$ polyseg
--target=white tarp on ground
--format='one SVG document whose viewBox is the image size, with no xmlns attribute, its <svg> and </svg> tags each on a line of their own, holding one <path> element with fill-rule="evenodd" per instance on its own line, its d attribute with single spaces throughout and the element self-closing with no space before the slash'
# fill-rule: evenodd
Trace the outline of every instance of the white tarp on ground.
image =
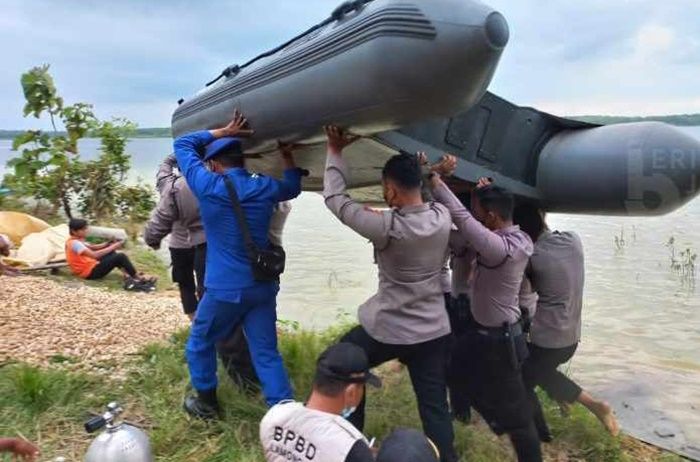
<svg viewBox="0 0 700 462">
<path fill-rule="evenodd" d="M 12 256 L 13 261 L 21 263 L 21 266 L 27 266 L 32 267 L 45 265 L 54 261 L 65 260 L 65 243 L 69 235 L 68 227 L 65 223 L 37 233 L 33 233 L 24 237 L 20 246 Z"/>
</svg>

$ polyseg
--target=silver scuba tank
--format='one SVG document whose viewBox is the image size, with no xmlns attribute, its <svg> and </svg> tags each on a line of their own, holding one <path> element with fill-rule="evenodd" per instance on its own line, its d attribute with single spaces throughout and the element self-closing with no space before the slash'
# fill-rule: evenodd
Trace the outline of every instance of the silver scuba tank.
<svg viewBox="0 0 700 462">
<path fill-rule="evenodd" d="M 118 403 L 114 402 L 107 405 L 107 412 L 101 416 L 94 417 L 85 423 L 85 430 L 89 433 L 93 433 L 104 428 L 106 429 L 92 442 L 85 456 L 84 462 L 153 462 L 154 459 L 148 437 L 142 430 L 123 422 L 115 422 L 116 418 L 124 411 Z"/>
</svg>

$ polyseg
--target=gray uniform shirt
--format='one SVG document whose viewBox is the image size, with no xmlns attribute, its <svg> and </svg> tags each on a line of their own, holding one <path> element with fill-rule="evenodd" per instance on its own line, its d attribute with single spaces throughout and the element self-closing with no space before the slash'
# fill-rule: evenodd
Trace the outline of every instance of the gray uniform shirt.
<svg viewBox="0 0 700 462">
<path fill-rule="evenodd" d="M 473 271 L 470 296 L 472 316 L 480 324 L 487 327 L 500 327 L 506 322 L 513 324 L 521 318 L 520 303 L 520 293 L 526 267 L 533 250 L 532 241 L 517 225 L 495 231 L 491 231 L 474 218 L 446 185 L 441 184 L 432 191 L 435 199 L 447 206 L 458 230 L 476 253 L 476 264 Z"/>
<path fill-rule="evenodd" d="M 451 293 L 454 298 L 458 298 L 461 295 L 469 295 L 473 268 L 475 264 L 476 254 L 461 233 L 456 229 L 451 232 L 450 240 L 451 258 L 450 263 L 452 272 L 451 275 Z"/>
<path fill-rule="evenodd" d="M 374 247 L 375 257 L 379 272 L 379 283 L 377 293 L 359 307 L 359 322 L 374 340 L 389 344 L 418 344 L 450 334 L 449 319 L 445 308 L 442 282 L 444 278 L 443 270 L 451 226 L 449 211 L 441 204 L 431 203 L 392 210 L 378 211 L 370 209 L 352 200 L 346 193 L 348 169 L 344 160 L 340 155 L 328 153 L 324 182 L 324 195 L 326 205 L 343 223 L 371 241 Z"/>
<path fill-rule="evenodd" d="M 156 185 L 160 195 L 160 200 L 149 221 L 144 232 L 144 239 L 149 246 L 159 246 L 162 239 L 170 233 L 169 247 L 177 249 L 186 249 L 206 242 L 206 236 L 201 221 L 198 202 L 189 188 L 184 178 L 175 172 L 176 161 L 174 156 L 169 156 L 160 166 L 157 174 Z"/>
<path fill-rule="evenodd" d="M 581 335 L 581 319 L 584 278 L 584 260 L 583 247 L 579 236 L 572 232 L 552 232 L 546 231 L 539 238 L 535 244 L 528 271 L 533 288 L 539 297 L 531 331 L 531 343 L 546 348 L 564 348 L 578 343 Z"/>
</svg>

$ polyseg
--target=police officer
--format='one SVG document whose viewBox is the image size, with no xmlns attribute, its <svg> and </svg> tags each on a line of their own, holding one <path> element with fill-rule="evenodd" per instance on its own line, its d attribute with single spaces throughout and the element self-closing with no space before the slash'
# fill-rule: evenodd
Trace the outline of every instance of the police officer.
<svg viewBox="0 0 700 462">
<path fill-rule="evenodd" d="M 160 164 L 156 178 L 156 188 L 160 194 L 160 199 L 144 230 L 144 242 L 154 249 L 159 249 L 163 239 L 169 234 L 170 238 L 168 244 L 171 260 L 173 281 L 177 283 L 184 313 L 192 320 L 196 311 L 198 302 L 203 297 L 206 250 L 206 237 L 201 220 L 198 203 L 188 186 L 185 179 L 175 171 L 177 162 L 174 156 L 170 155 Z"/>
<path fill-rule="evenodd" d="M 283 402 L 271 408 L 262 420 L 260 426 L 260 436 L 266 460 L 270 462 L 308 461 L 319 462 L 372 462 L 374 458 L 367 441 L 361 432 L 344 418 L 359 405 L 363 397 L 365 384 L 378 387 L 382 384 L 377 377 L 370 373 L 368 359 L 363 349 L 351 343 L 338 343 L 325 350 L 318 359 L 311 396 L 306 404 L 291 401 Z"/>
<path fill-rule="evenodd" d="M 505 190 L 482 180 L 472 195 L 472 205 L 470 213 L 438 176 L 434 175 L 431 182 L 435 199 L 447 207 L 458 230 L 477 254 L 471 288 L 471 321 L 464 336 L 460 338 L 458 348 L 453 351 L 451 369 L 462 372 L 461 381 L 468 393 L 474 407 L 497 434 L 508 433 L 520 461 L 542 461 L 540 443 L 535 427 L 531 407 L 521 373 L 521 366 L 527 355 L 527 345 L 521 322 L 520 293 L 526 266 L 534 248 L 531 239 L 512 222 L 514 202 L 513 196 Z M 444 156 L 441 172 L 453 172 L 457 160 L 451 156 Z"/>
<path fill-rule="evenodd" d="M 178 164 L 190 188 L 198 200 L 208 243 L 206 262 L 205 293 L 198 307 L 186 348 L 186 355 L 192 383 L 197 393 L 186 397 L 184 407 L 189 414 L 201 418 L 216 418 L 219 407 L 216 395 L 217 381 L 216 343 L 228 337 L 239 323 L 243 324 L 257 374 L 262 384 L 264 396 L 269 406 L 292 397 L 292 389 L 277 347 L 276 320 L 276 296 L 279 289 L 278 283 L 273 281 L 259 281 L 254 278 L 250 259 L 226 184 L 225 177 L 230 181 L 238 197 L 255 245 L 262 250 L 270 247 L 268 236 L 270 220 L 276 203 L 297 197 L 301 190 L 301 171 L 295 167 L 293 159 L 289 152 L 282 152 L 285 168 L 283 181 L 249 173 L 246 169 L 239 137 L 252 135 L 253 131 L 246 128 L 247 121 L 237 112 L 232 122 L 224 128 L 197 132 L 178 138 L 174 144 Z"/>
<path fill-rule="evenodd" d="M 556 368 L 573 357 L 581 336 L 581 318 L 584 281 L 584 253 L 580 237 L 574 232 L 550 231 L 545 221 L 544 213 L 531 204 L 522 204 L 515 210 L 515 221 L 534 241 L 534 251 L 526 272 L 534 290 L 538 295 L 537 306 L 532 323 L 529 348 L 530 355 L 523 366 L 523 375 L 535 413 L 535 421 L 541 441 L 551 441 L 551 435 L 534 388 L 538 385 L 546 391 L 549 396 L 564 406 L 579 402 L 595 415 L 612 435 L 619 434 L 619 427 L 610 405 L 595 398 Z"/>
<path fill-rule="evenodd" d="M 409 370 L 425 433 L 439 448 L 443 461 L 456 461 L 457 457 L 453 445 L 454 434 L 447 401 L 446 382 L 446 366 L 450 329 L 442 285 L 444 264 L 451 226 L 449 211 L 439 203 L 424 203 L 421 193 L 421 167 L 416 156 L 404 153 L 392 157 L 386 164 L 382 173 L 385 200 L 392 209 L 382 211 L 372 210 L 352 200 L 346 193 L 348 173 L 342 150 L 355 139 L 335 127 L 326 127 L 328 139 L 328 153 L 324 183 L 325 205 L 347 226 L 372 242 L 379 273 L 379 287 L 377 292 L 359 308 L 360 325 L 345 335 L 342 341 L 358 344 L 366 351 L 371 368 L 397 357 Z M 362 431 L 364 424 L 364 399 L 349 419 Z"/>
<path fill-rule="evenodd" d="M 217 351 L 229 376 L 237 386 L 245 392 L 250 394 L 257 393 L 260 389 L 260 382 L 252 363 L 248 346 L 244 331 L 239 326 L 230 337 L 217 344 Z M 290 200 L 276 204 L 270 223 L 268 235 L 271 245 L 282 247 L 282 238 L 284 226 L 292 206 Z"/>
</svg>

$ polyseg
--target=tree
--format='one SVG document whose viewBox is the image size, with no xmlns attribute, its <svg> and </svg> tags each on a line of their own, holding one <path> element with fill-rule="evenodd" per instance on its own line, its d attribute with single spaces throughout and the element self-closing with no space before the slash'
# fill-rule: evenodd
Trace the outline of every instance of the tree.
<svg viewBox="0 0 700 462">
<path fill-rule="evenodd" d="M 54 214 L 61 208 L 68 218 L 73 218 L 73 210 L 76 205 L 83 215 L 98 220 L 114 217 L 131 219 L 143 216 L 143 210 L 153 208 L 155 204 L 150 189 L 142 185 L 128 187 L 124 185 L 130 166 L 130 156 L 126 151 L 128 137 L 136 130 L 136 125 L 125 119 L 115 119 L 111 121 L 101 121 L 96 118 L 90 104 L 80 102 L 66 107 L 63 100 L 59 95 L 49 71 L 49 64 L 31 69 L 20 78 L 26 101 L 23 115 L 38 118 L 47 113 L 50 118 L 54 133 L 46 133 L 40 130 L 29 130 L 14 138 L 13 150 L 23 149 L 19 156 L 10 160 L 7 165 L 15 171 L 3 181 L 15 194 L 50 203 Z M 96 160 L 82 162 L 78 150 L 78 141 L 89 134 L 99 137 L 101 141 L 101 154 Z M 57 121 L 65 128 L 64 132 L 58 132 Z"/>
</svg>

